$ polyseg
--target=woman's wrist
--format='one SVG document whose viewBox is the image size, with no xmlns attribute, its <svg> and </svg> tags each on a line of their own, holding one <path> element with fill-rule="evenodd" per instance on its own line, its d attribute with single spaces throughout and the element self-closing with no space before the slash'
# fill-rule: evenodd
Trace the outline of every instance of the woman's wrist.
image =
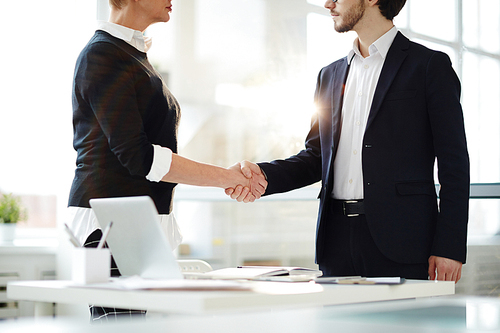
<svg viewBox="0 0 500 333">
<path fill-rule="evenodd" d="M 226 178 L 227 182 L 224 182 L 223 189 L 229 188 L 234 188 L 239 185 L 241 185 L 244 187 L 250 187 L 250 180 L 245 177 L 241 172 L 241 168 L 237 165 L 234 165 L 226 169 L 228 172 L 228 177 Z"/>
</svg>

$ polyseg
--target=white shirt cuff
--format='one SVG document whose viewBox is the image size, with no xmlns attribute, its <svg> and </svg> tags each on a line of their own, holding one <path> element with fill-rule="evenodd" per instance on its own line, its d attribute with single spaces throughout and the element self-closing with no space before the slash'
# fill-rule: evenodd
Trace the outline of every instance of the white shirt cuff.
<svg viewBox="0 0 500 333">
<path fill-rule="evenodd" d="M 153 158 L 153 162 L 149 173 L 146 177 L 149 181 L 158 182 L 169 172 L 172 161 L 172 152 L 170 149 L 153 144 L 154 152 Z"/>
</svg>

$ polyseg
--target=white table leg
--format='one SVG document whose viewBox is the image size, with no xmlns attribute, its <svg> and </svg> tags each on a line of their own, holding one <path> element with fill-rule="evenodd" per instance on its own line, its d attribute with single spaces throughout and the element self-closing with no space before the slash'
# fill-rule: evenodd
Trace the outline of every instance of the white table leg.
<svg viewBox="0 0 500 333">
<path fill-rule="evenodd" d="M 54 303 L 39 302 L 35 302 L 34 307 L 34 316 L 37 317 L 54 316 Z"/>
</svg>

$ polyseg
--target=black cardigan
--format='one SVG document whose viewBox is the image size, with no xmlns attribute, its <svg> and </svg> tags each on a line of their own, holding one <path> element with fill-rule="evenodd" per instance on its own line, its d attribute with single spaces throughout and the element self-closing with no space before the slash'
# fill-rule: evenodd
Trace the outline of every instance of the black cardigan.
<svg viewBox="0 0 500 333">
<path fill-rule="evenodd" d="M 72 96 L 74 137 L 73 145 L 77 153 L 76 170 L 69 198 L 69 206 L 89 207 L 89 199 L 93 198 L 149 195 L 153 199 L 160 214 L 167 214 L 171 212 L 173 190 L 176 184 L 161 182 L 157 183 L 148 181 L 145 177 L 150 171 L 153 160 L 153 143 L 168 148 L 177 153 L 177 132 L 180 115 L 180 106 L 166 86 L 161 77 L 148 61 L 146 53 L 141 52 L 124 41 L 114 37 L 104 31 L 98 30 L 78 57 L 75 70 Z"/>
</svg>

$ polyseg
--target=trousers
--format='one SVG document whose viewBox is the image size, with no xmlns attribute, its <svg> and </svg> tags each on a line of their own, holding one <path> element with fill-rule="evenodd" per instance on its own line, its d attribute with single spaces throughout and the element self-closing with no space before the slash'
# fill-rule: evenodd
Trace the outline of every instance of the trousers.
<svg viewBox="0 0 500 333">
<path fill-rule="evenodd" d="M 323 272 L 323 276 L 352 276 L 375 277 L 403 277 L 407 279 L 415 279 L 426 280 L 429 278 L 428 273 L 428 263 L 407 264 L 393 261 L 385 256 L 378 248 L 373 239 L 366 220 L 366 215 L 362 214 L 352 217 L 345 216 L 340 202 L 335 201 L 329 206 L 331 219 L 326 221 L 326 225 L 324 229 L 325 234 L 325 249 L 323 262 L 319 262 L 319 267 Z"/>
</svg>

